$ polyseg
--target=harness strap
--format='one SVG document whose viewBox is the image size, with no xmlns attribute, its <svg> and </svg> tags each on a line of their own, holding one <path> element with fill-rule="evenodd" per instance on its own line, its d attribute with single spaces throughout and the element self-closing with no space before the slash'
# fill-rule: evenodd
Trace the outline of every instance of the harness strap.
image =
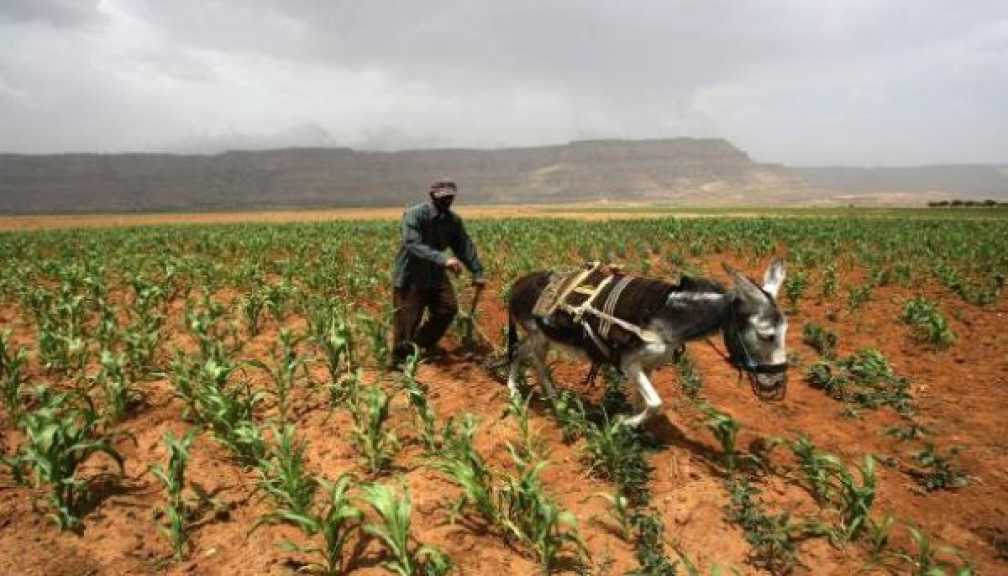
<svg viewBox="0 0 1008 576">
<path fill-rule="evenodd" d="M 603 308 L 603 312 L 611 316 L 614 315 L 615 309 L 623 290 L 631 283 L 634 277 L 628 276 L 623 276 L 610 293 Z M 600 324 L 599 333 L 603 338 L 607 338 L 612 325 L 610 321 L 603 319 Z"/>
<path fill-rule="evenodd" d="M 595 271 L 599 268 L 601 262 L 591 262 L 576 274 L 573 279 L 566 280 L 564 289 L 558 294 L 556 298 L 547 309 L 543 311 L 542 317 L 549 317 L 559 307 L 566 307 L 566 301 L 569 295 L 581 286 L 582 283 Z"/>
<path fill-rule="evenodd" d="M 611 351 L 604 341 L 597 336 L 588 322 L 582 322 L 582 325 L 586 332 L 605 357 L 612 358 Z"/>
<path fill-rule="evenodd" d="M 587 299 L 577 306 L 572 306 L 564 302 L 561 303 L 562 309 L 573 315 L 574 320 L 579 323 L 583 322 L 582 317 L 584 312 L 592 308 L 592 305 L 595 299 L 612 281 L 614 276 L 610 275 L 603 279 L 591 292 Z"/>
<path fill-rule="evenodd" d="M 616 276 L 612 274 L 608 275 L 594 288 L 582 285 L 589 275 L 600 267 L 598 262 L 593 262 L 578 273 L 573 281 L 569 281 L 550 307 L 547 316 L 558 309 L 570 314 L 574 322 L 582 327 L 593 342 L 604 355 L 611 358 L 613 352 L 605 342 L 613 324 L 635 335 L 642 340 L 649 343 L 659 341 L 660 337 L 655 332 L 643 329 L 614 315 L 616 306 L 623 291 L 634 280 L 632 276 L 621 276 L 620 280 L 608 296 L 601 311 L 593 305 L 598 296 L 612 283 Z M 594 316 L 600 320 L 599 329 L 601 336 L 595 332 L 584 317 L 585 313 Z M 567 298 L 574 292 L 588 297 L 576 306 L 567 303 Z"/>
<path fill-rule="evenodd" d="M 646 342 L 657 342 L 660 338 L 654 331 L 643 329 L 633 324 L 609 314 L 607 314 L 592 307 L 584 309 L 582 313 L 588 313 L 618 326 L 623 329 L 636 335 L 642 340 Z"/>
</svg>

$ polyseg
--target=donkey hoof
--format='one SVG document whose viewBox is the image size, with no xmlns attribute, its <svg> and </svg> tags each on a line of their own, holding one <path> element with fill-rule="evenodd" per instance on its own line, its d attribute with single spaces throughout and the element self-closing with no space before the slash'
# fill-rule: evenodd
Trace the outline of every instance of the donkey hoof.
<svg viewBox="0 0 1008 576">
<path fill-rule="evenodd" d="M 635 429 L 639 427 L 644 421 L 647 413 L 642 413 L 631 417 L 623 416 L 619 416 L 616 421 L 623 426 L 628 428 Z"/>
</svg>

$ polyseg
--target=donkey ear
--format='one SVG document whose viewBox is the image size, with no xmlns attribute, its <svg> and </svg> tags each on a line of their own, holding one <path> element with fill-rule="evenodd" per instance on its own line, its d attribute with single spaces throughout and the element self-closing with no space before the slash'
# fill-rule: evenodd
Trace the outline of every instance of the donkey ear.
<svg viewBox="0 0 1008 576">
<path fill-rule="evenodd" d="M 763 280 L 763 289 L 769 294 L 776 299 L 778 293 L 786 277 L 786 267 L 783 259 L 779 257 L 775 257 L 765 272 Z"/>
<path fill-rule="evenodd" d="M 737 292 L 743 300 L 751 305 L 757 305 L 761 302 L 766 301 L 766 296 L 762 290 L 754 282 L 744 275 L 736 271 L 732 270 L 730 273 L 734 280 Z"/>
</svg>

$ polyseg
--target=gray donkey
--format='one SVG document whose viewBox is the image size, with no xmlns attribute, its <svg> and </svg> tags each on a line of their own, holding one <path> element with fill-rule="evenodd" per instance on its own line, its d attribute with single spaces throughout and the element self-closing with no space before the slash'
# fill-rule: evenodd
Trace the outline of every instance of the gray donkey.
<svg viewBox="0 0 1008 576">
<path fill-rule="evenodd" d="M 753 392 L 760 400 L 782 399 L 786 392 L 787 355 L 786 350 L 787 319 L 777 306 L 776 297 L 786 275 L 784 261 L 776 257 L 765 272 L 761 286 L 726 265 L 725 269 L 735 282 L 731 290 L 707 279 L 684 277 L 676 284 L 594 269 L 580 278 L 581 288 L 562 294 L 548 315 L 542 314 L 542 294 L 554 288 L 557 274 L 547 271 L 534 272 L 519 279 L 513 284 L 509 305 L 508 354 L 509 369 L 508 388 L 515 395 L 526 364 L 532 362 L 547 397 L 555 394 L 545 359 L 551 344 L 586 357 L 595 363 L 614 365 L 638 389 L 634 404 L 640 412 L 624 420 L 628 426 L 638 426 L 657 414 L 663 403 L 648 377 L 652 371 L 674 360 L 687 341 L 706 337 L 721 329 L 728 354 L 724 358 L 748 376 Z"/>
</svg>

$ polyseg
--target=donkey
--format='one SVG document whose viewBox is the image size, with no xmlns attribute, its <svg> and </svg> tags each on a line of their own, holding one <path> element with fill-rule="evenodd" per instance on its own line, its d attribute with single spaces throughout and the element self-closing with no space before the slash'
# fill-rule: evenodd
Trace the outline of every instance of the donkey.
<svg viewBox="0 0 1008 576">
<path fill-rule="evenodd" d="M 546 356 L 550 346 L 557 346 L 598 363 L 614 365 L 638 389 L 634 402 L 638 413 L 623 420 L 628 426 L 637 427 L 658 413 L 663 403 L 648 377 L 652 371 L 674 360 L 687 341 L 708 337 L 720 328 L 728 354 L 725 359 L 748 376 L 753 393 L 762 401 L 782 399 L 786 392 L 788 362 L 786 348 L 787 319 L 777 306 L 776 297 L 786 275 L 784 260 L 776 257 L 765 271 L 761 286 L 728 266 L 723 266 L 735 283 L 731 290 L 707 279 L 683 277 L 677 285 L 646 278 L 628 277 L 622 282 L 608 282 L 597 297 L 606 303 L 611 315 L 586 314 L 579 320 L 559 311 L 546 319 L 532 313 L 540 296 L 550 281 L 551 271 L 538 271 L 520 278 L 513 285 L 509 303 L 508 356 L 509 370 L 507 385 L 512 395 L 516 394 L 527 361 L 532 363 L 547 396 L 554 397 L 554 386 L 546 364 Z M 599 286 L 606 274 L 594 272 L 587 281 Z M 625 285 L 612 298 L 608 298 L 620 283 Z M 609 335 L 603 340 L 599 333 Z"/>
</svg>

